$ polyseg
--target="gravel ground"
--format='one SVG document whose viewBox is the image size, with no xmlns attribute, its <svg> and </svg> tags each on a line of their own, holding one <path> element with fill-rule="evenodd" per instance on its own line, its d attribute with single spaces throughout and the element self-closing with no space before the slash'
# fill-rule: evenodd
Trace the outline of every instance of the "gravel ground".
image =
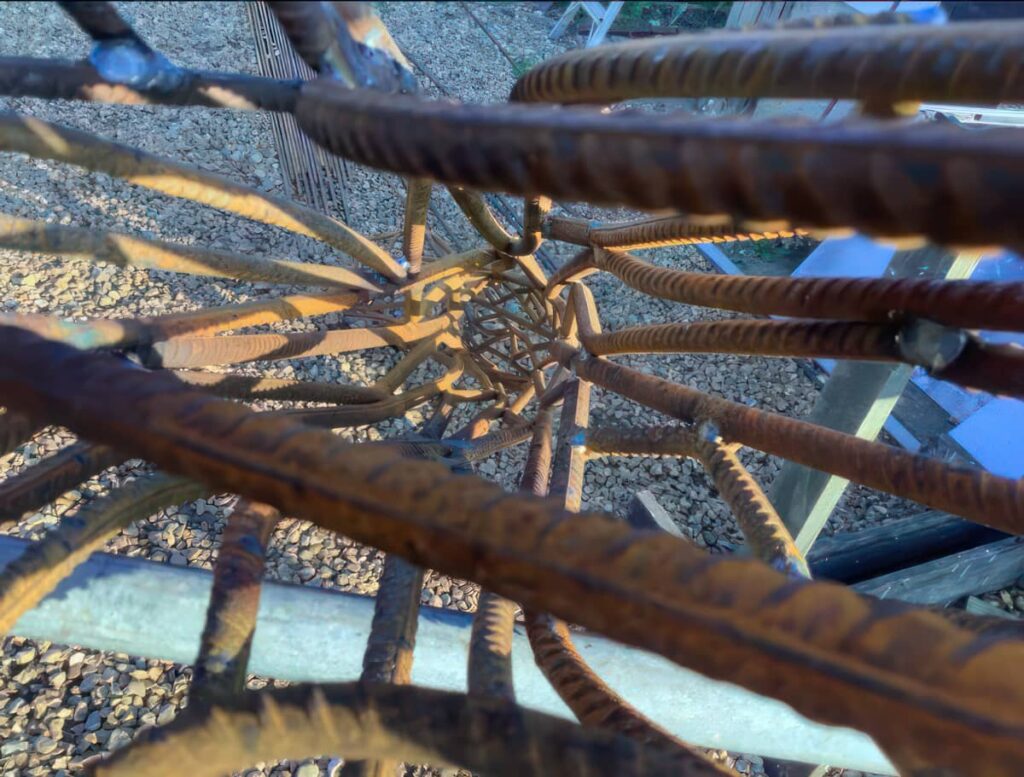
<svg viewBox="0 0 1024 777">
<path fill-rule="evenodd" d="M 82 759 L 124 746 L 144 726 L 169 722 L 185 704 L 190 668 L 123 655 L 7 638 L 0 659 L 0 773 L 14 776 L 75 774 Z M 189 243 L 313 261 L 339 261 L 314 241 L 68 167 L 9 154 L 0 156 L 0 202 L 5 213 L 68 224 L 109 228 Z M 458 4 L 381 3 L 380 11 L 401 46 L 457 98 L 480 103 L 505 100 L 518 70 L 576 44 L 546 39 L 553 21 L 526 3 L 474 4 L 474 13 L 499 37 L 513 61 L 506 60 Z M 0 296 L 4 311 L 49 313 L 69 318 L 151 315 L 256 299 L 281 292 L 263 284 L 230 283 L 3 251 Z M 202 167 L 276 193 L 283 189 L 268 117 L 250 113 L 41 102 L 7 99 L 3 107 L 92 132 Z M 703 473 L 690 462 L 653 459 L 607 459 L 589 465 L 584 489 L 584 507 L 622 513 L 635 491 L 649 487 L 690 538 L 717 553 L 732 550 L 742 541 L 736 526 Z M 120 3 L 147 41 L 181 65 L 258 73 L 249 24 L 242 4 Z M 625 356 L 622 363 L 741 402 L 794 416 L 806 415 L 815 401 L 819 386 L 795 360 L 682 355 L 669 357 Z M 381 569 L 381 555 L 300 520 L 281 522 L 269 549 L 268 574 L 274 579 L 372 595 Z M 106 550 L 181 566 L 210 568 L 216 554 L 220 529 L 235 500 L 225 494 L 164 511 L 123 531 Z M 86 38 L 51 4 L 0 5 L 0 49 L 4 55 L 75 56 L 88 50 Z M 591 284 L 603 322 L 610 329 L 652 320 L 681 321 L 730 316 L 642 297 L 609 276 L 595 276 Z M 369 235 L 395 228 L 403 189 L 399 180 L 352 165 L 347 199 L 351 224 Z M 254 373 L 270 369 L 276 376 L 369 383 L 384 373 L 397 360 L 394 352 L 379 352 L 251 365 Z M 134 460 L 104 472 L 38 512 L 0 529 L 15 536 L 38 538 L 61 518 L 145 469 Z M 850 488 L 827 530 L 858 528 L 915 513 L 919 507 L 860 488 Z M 66 429 L 47 429 L 14 453 L 0 459 L 0 477 L 9 477 L 75 439 Z M 476 609 L 476 586 L 431 573 L 424 588 L 422 602 L 465 611 Z M 653 424 L 664 420 L 614 395 L 595 388 L 592 423 Z M 459 248 L 477 242 L 446 194 L 440 194 L 430 224 Z M 514 489 L 525 454 L 524 445 L 481 463 L 478 472 Z M 338 761 L 318 759 L 255 766 L 241 774 L 311 776 L 333 773 Z M 650 261 L 683 269 L 713 270 L 693 248 L 643 252 Z M 421 418 L 416 410 L 402 420 L 343 432 L 353 440 L 381 439 L 410 429 Z M 743 460 L 767 488 L 781 462 L 748 450 Z M 1015 589 L 990 596 L 1007 609 L 1024 610 L 1024 590 Z M 761 760 L 754 755 L 729 758 L 742 773 L 761 773 Z M 438 89 L 422 76 L 424 92 L 438 97 Z M 551 252 L 561 260 L 573 252 L 566 247 Z M 571 206 L 574 214 L 597 214 L 582 206 Z M 253 677 L 251 688 L 267 684 Z M 315 326 L 297 322 L 294 330 Z"/>
</svg>

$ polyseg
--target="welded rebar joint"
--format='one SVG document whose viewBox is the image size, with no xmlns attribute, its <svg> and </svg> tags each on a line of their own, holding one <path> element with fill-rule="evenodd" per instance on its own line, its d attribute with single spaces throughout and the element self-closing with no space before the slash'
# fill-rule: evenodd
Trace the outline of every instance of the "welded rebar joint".
<svg viewBox="0 0 1024 777">
<path fill-rule="evenodd" d="M 963 329 L 945 326 L 925 319 L 914 319 L 903 326 L 897 336 L 897 340 L 901 355 L 908 362 L 922 366 L 931 371 L 940 370 L 952 363 L 963 351 L 969 340 L 969 336 Z"/>
<path fill-rule="evenodd" d="M 142 92 L 167 93 L 179 88 L 187 76 L 186 72 L 172 63 L 161 53 L 153 50 L 139 40 L 130 38 L 121 38 L 96 42 L 89 56 L 89 61 L 100 76 L 109 82 L 129 86 Z"/>
</svg>

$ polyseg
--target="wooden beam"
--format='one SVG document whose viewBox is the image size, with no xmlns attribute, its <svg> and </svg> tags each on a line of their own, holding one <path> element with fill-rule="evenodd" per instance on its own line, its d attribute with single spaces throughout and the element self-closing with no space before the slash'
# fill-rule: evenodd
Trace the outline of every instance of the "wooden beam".
<svg viewBox="0 0 1024 777">
<path fill-rule="evenodd" d="M 627 510 L 626 520 L 633 528 L 645 530 L 660 530 L 676 536 L 683 536 L 669 514 L 659 503 L 653 493 L 646 489 L 635 494 Z"/>
<path fill-rule="evenodd" d="M 955 554 L 859 583 L 851 587 L 858 592 L 886 599 L 895 599 L 916 604 L 945 606 L 965 596 L 992 591 L 1011 585 L 1019 577 L 1024 566 L 1024 537 L 1012 537 Z"/>
<path fill-rule="evenodd" d="M 880 526 L 853 532 L 848 532 L 818 539 L 807 556 L 813 577 L 851 584 L 863 581 L 1006 538 L 1005 533 L 938 511 L 931 510 Z"/>
</svg>

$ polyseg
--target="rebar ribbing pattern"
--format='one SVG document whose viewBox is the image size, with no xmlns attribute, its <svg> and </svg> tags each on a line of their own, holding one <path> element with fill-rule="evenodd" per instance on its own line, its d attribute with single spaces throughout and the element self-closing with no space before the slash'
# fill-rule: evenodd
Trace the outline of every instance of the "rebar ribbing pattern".
<svg viewBox="0 0 1024 777">
<path fill-rule="evenodd" d="M 756 30 L 744 32 L 718 31 L 669 39 L 660 38 L 572 51 L 538 65 L 519 79 L 512 92 L 511 99 L 523 101 L 608 103 L 640 97 L 742 97 L 838 98 L 890 104 L 909 101 L 962 102 L 973 104 L 1019 102 L 1024 95 L 1024 77 L 1019 66 L 1024 54 L 1024 22 L 1001 21 L 951 25 L 947 27 L 865 26 L 830 29 L 825 35 L 813 30 Z"/>
<path fill-rule="evenodd" d="M 536 66 L 515 85 L 512 104 L 483 106 L 420 99 L 406 60 L 366 3 L 270 3 L 298 53 L 320 77 L 305 83 L 181 69 L 150 48 L 108 3 L 61 3 L 95 44 L 89 59 L 76 62 L 0 57 L 0 94 L 289 112 L 309 137 L 333 153 L 404 177 L 407 194 L 396 232 L 406 261 L 329 215 L 186 165 L 26 116 L 0 114 L 0 150 L 71 164 L 303 235 L 326 244 L 342 262 L 318 265 L 0 215 L 0 247 L 158 270 L 304 287 L 266 300 L 148 317 L 74 322 L 15 311 L 0 316 L 0 455 L 16 450 L 46 425 L 67 426 L 79 441 L 0 483 L 0 519 L 17 519 L 110 465 L 138 456 L 160 468 L 83 507 L 0 572 L 0 632 L 6 633 L 84 559 L 130 522 L 206 494 L 229 492 L 242 498 L 225 527 L 189 707 L 183 715 L 95 766 L 99 775 L 225 774 L 260 761 L 338 753 L 348 774 L 381 774 L 401 762 L 453 765 L 498 775 L 720 775 L 729 773 L 644 716 L 593 672 L 572 644 L 569 622 L 779 700 L 817 721 L 866 731 L 904 774 L 1017 777 L 1024 754 L 1024 651 L 1019 628 L 867 598 L 835 584 L 814 582 L 779 516 L 737 454 L 745 445 L 1013 533 L 1024 533 L 1024 484 L 726 400 L 610 360 L 622 354 L 703 353 L 892 361 L 922 366 L 936 377 L 999 394 L 1024 395 L 1024 358 L 1019 347 L 988 342 L 984 331 L 1024 332 L 1024 283 L 918 279 L 727 277 L 667 268 L 624 250 L 845 232 L 979 249 L 1024 247 L 1024 140 L 1014 131 L 969 131 L 905 120 L 911 101 L 1024 102 L 1024 29 L 1020 21 L 921 28 L 899 15 L 664 38 L 573 52 Z M 248 694 L 243 689 L 269 534 L 280 514 L 302 518 L 387 553 L 360 683 Z M 585 462 L 599 455 L 684 456 L 700 461 L 752 549 L 753 559 L 706 554 L 686 540 L 583 510 Z M 410 686 L 421 587 L 427 568 L 482 585 L 468 658 L 468 694 L 449 694 Z M 829 125 L 690 118 L 526 103 L 604 103 L 659 95 L 860 99 L 859 118 Z M 617 277 L 633 293 L 749 317 L 604 329 L 585 278 L 597 272 Z M 392 348 L 404 354 L 374 385 L 289 380 L 261 374 L 267 361 Z M 583 726 L 518 708 L 510 659 L 515 614 L 520 605 L 538 664 Z M 427 219 L 433 185 L 446 186 L 481 239 L 480 247 L 455 255 L 431 231 Z M 590 424 L 591 385 L 683 422 L 623 429 Z M 434 415 L 414 433 L 357 445 L 330 430 L 379 423 L 428 404 Z M 530 440 L 518 494 L 469 474 L 473 464 Z M 550 197 L 659 212 L 611 224 L 548 214 Z M 523 198 L 523 232 L 511 235 L 486 204 L 496 190 Z M 532 255 L 545 239 L 583 248 L 549 276 Z M 472 420 L 447 434 L 452 413 L 469 402 Z M 286 403 L 257 411 L 226 399 Z M 280 325 L 299 318 L 312 325 L 299 333 Z M 203 369 L 241 363 L 247 373 Z"/>
<path fill-rule="evenodd" d="M 384 446 L 368 450 L 285 418 L 257 414 L 182 385 L 167 375 L 143 372 L 113 357 L 84 353 L 17 329 L 3 328 L 6 358 L 0 365 L 0 400 L 22 412 L 46 415 L 89 438 L 112 445 L 220 489 L 244 494 L 427 567 L 473 580 L 509 598 L 657 652 L 700 671 L 782 699 L 815 720 L 852 725 L 873 735 L 898 764 L 915 767 L 939 760 L 969 770 L 979 764 L 991 774 L 1011 774 L 1021 755 L 1024 689 L 1006 666 L 1023 658 L 1024 647 L 1010 641 L 975 643 L 975 637 L 913 608 L 863 598 L 836 585 L 791 581 L 762 563 L 707 556 L 681 539 L 635 532 L 608 517 L 567 513 L 555 503 L 508 493 L 475 477 L 453 476 L 444 465 L 401 458 Z M 888 726 L 889 713 L 905 722 L 905 729 Z M 827 611 L 829 629 L 815 629 Z"/>
</svg>

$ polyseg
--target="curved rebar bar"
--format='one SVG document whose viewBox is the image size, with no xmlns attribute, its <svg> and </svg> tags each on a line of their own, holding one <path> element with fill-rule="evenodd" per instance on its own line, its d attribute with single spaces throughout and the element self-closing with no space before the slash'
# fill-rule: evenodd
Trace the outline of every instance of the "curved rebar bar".
<svg viewBox="0 0 1024 777">
<path fill-rule="evenodd" d="M 865 25 L 818 30 L 789 29 L 757 30 L 745 32 L 722 31 L 622 43 L 567 52 L 537 65 L 516 82 L 510 99 L 523 101 L 608 103 L 642 97 L 732 97 L 839 98 L 884 103 L 919 101 L 982 104 L 1020 101 L 1024 96 L 1024 78 L 1018 65 L 1023 56 L 1024 22 L 999 20 L 946 26 Z"/>
<path fill-rule="evenodd" d="M 711 123 L 660 115 L 621 113 L 527 105 L 474 106 L 357 92 L 320 80 L 305 84 L 295 112 L 300 128 L 327 150 L 363 164 L 409 176 L 429 177 L 446 184 L 651 210 L 672 209 L 700 215 L 724 215 L 771 230 L 802 228 L 852 228 L 886 238 L 922 236 L 938 244 L 1022 247 L 1024 231 L 1011 204 L 1024 196 L 1024 140 L 1012 129 L 968 133 L 949 127 L 871 120 L 818 126 L 719 120 Z"/>
<path fill-rule="evenodd" d="M 307 757 L 335 751 L 350 759 L 396 758 L 403 761 L 459 766 L 500 777 L 520 777 L 524 774 L 552 777 L 714 777 L 713 771 L 684 771 L 660 753 L 602 732 L 589 731 L 562 720 L 492 700 L 480 699 L 418 687 L 354 683 L 334 686 L 304 686 L 260 693 L 248 693 L 230 705 L 214 707 L 205 717 L 184 714 L 157 735 L 124 750 L 96 766 L 95 777 L 134 777 L 144 771 L 154 777 L 169 777 L 185 772 L 196 777 L 220 777 L 254 762 Z"/>
<path fill-rule="evenodd" d="M 11 478 L 0 482 L 0 521 L 16 520 L 26 513 L 49 503 L 65 492 L 107 468 L 121 463 L 125 458 L 106 446 L 75 442 Z"/>
<path fill-rule="evenodd" d="M 203 485 L 180 478 L 163 475 L 151 475 L 133 481 L 85 506 L 73 516 L 65 516 L 58 527 L 46 535 L 41 542 L 28 546 L 24 553 L 0 571 L 0 633 L 7 634 L 21 615 L 43 599 L 68 574 L 121 529 L 136 520 L 147 517 L 161 509 L 202 497 L 209 493 Z"/>
<path fill-rule="evenodd" d="M 974 643 L 975 637 L 932 616 L 894 603 L 868 600 L 834 585 L 789 580 L 759 562 L 709 557 L 675 537 L 638 533 L 600 516 L 570 516 L 553 503 L 510 494 L 474 477 L 453 475 L 443 465 L 400 457 L 386 448 L 364 449 L 283 418 L 256 415 L 235 404 L 217 400 L 161 374 L 142 372 L 106 355 L 80 352 L 17 329 L 1 328 L 6 358 L 0 362 L 0 400 L 19 411 L 49 416 L 91 439 L 113 445 L 219 489 L 241 493 L 423 565 L 473 580 L 524 605 L 566 617 L 625 642 L 646 647 L 697 670 L 779 698 L 816 720 L 857 727 L 871 734 L 902 769 L 938 763 L 986 768 L 990 774 L 1012 775 L 1022 755 L 1024 677 L 1018 683 L 1007 665 L 1024 659 L 1024 647 L 1009 641 Z M 825 633 L 808 626 L 831 612 Z M 971 656 L 967 664 L 947 662 L 950 655 Z M 887 724 L 893 717 L 905 721 L 902 727 Z"/>
<path fill-rule="evenodd" d="M 543 223 L 543 233 L 550 239 L 585 246 L 593 246 L 618 250 L 630 250 L 681 245 L 787 238 L 806 235 L 807 231 L 802 229 L 756 232 L 742 230 L 733 220 L 717 218 L 700 219 L 690 216 L 665 216 L 620 223 L 603 223 L 568 217 L 550 217 Z"/>
<path fill-rule="evenodd" d="M 836 586 L 811 582 L 790 535 L 736 450 L 743 444 L 1011 531 L 1024 531 L 1024 485 L 1005 478 L 908 453 L 701 393 L 603 358 L 628 353 L 710 352 L 899 361 L 922 366 L 935 376 L 996 393 L 1024 394 L 1024 348 L 987 341 L 974 330 L 1024 331 L 1024 284 L 903 279 L 723 278 L 653 266 L 620 249 L 859 231 L 906 245 L 925 239 L 958 247 L 1024 246 L 1016 205 L 1024 195 L 1024 143 L 1011 131 L 972 132 L 906 121 L 915 99 L 967 100 L 976 104 L 1023 98 L 1021 22 L 918 28 L 900 14 L 686 36 L 572 52 L 533 68 L 516 86 L 516 99 L 604 103 L 637 96 L 851 97 L 862 101 L 857 119 L 829 125 L 720 120 L 542 105 L 466 106 L 383 93 L 416 90 L 409 65 L 367 3 L 272 3 L 295 48 L 322 78 L 306 83 L 183 70 L 152 49 L 107 2 L 62 4 L 95 43 L 87 63 L 0 58 L 0 93 L 121 102 L 207 105 L 292 112 L 305 132 L 330 150 L 407 177 L 407 203 L 400 230 L 406 264 L 347 226 L 314 210 L 130 148 L 14 114 L 0 114 L 0 149 L 68 163 L 316 238 L 386 276 L 0 217 L 2 246 L 229 278 L 354 289 L 347 293 L 290 296 L 162 316 L 79 323 L 13 313 L 0 318 L 0 452 L 11 450 L 48 423 L 65 424 L 83 440 L 0 485 L 0 499 L 14 509 L 44 503 L 106 462 L 137 455 L 191 479 L 148 475 L 87 506 L 0 573 L 0 630 L 6 630 L 65 574 L 123 524 L 161 506 L 215 490 L 245 497 L 225 529 L 189 710 L 172 725 L 99 765 L 100 774 L 226 771 L 271 758 L 308 756 L 339 748 L 350 774 L 380 773 L 401 760 L 454 764 L 498 774 L 726 774 L 643 717 L 593 673 L 572 646 L 567 620 L 782 701 L 818 721 L 857 728 L 873 736 L 903 773 L 1015 777 L 1024 754 L 1024 686 L 1019 629 L 867 599 Z M 266 537 L 280 509 L 387 553 L 361 685 L 241 696 Z M 586 459 L 599 454 L 689 456 L 704 465 L 759 561 L 707 556 L 680 538 L 636 531 L 603 516 L 579 515 Z M 469 652 L 469 698 L 393 686 L 408 681 L 422 571 L 426 566 L 483 586 Z M 284 359 L 386 346 L 407 352 L 370 387 L 160 368 Z M 805 320 L 734 320 L 648 325 L 604 333 L 584 275 L 607 271 L 636 291 L 692 305 Z M 651 744 L 642 748 L 515 708 L 509 653 L 515 604 L 521 602 L 538 663 L 580 720 Z M 455 255 L 431 234 L 435 261 L 423 263 L 432 183 L 446 186 L 490 247 Z M 645 429 L 587 428 L 590 383 L 687 423 Z M 435 413 L 418 434 L 354 445 L 313 427 L 359 426 L 397 418 L 430 401 Z M 533 437 L 518 495 L 464 474 L 475 461 Z M 546 216 L 550 196 L 659 211 L 653 216 L 613 224 Z M 485 203 L 494 189 L 524 197 L 522 236 L 510 236 Z M 345 329 L 214 334 L 344 311 Z M 532 253 L 544 238 L 585 246 L 549 277 Z M 328 403 L 256 413 L 208 394 L 238 399 Z M 442 439 L 454 407 L 486 401 L 466 427 Z M 549 500 L 552 411 L 564 402 Z M 436 378 L 421 377 L 429 360 L 445 370 Z"/>
</svg>

